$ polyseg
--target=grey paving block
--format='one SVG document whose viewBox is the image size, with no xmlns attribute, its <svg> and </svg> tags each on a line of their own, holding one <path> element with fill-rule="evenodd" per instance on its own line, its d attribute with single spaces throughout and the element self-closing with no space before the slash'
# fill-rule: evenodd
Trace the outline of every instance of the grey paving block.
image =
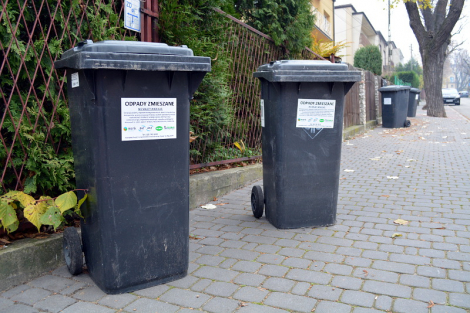
<svg viewBox="0 0 470 313">
<path fill-rule="evenodd" d="M 441 250 L 433 249 L 419 249 L 419 253 L 420 255 L 432 258 L 445 258 L 445 252 Z"/>
<path fill-rule="evenodd" d="M 450 251 L 456 251 L 458 250 L 458 246 L 456 244 L 448 243 L 444 243 L 434 242 L 432 245 L 432 246 L 434 249 Z"/>
<path fill-rule="evenodd" d="M 363 280 L 359 278 L 356 278 L 348 276 L 335 276 L 332 281 L 331 284 L 333 286 L 345 289 L 354 290 L 358 290 L 360 289 L 363 282 Z"/>
<path fill-rule="evenodd" d="M 353 313 L 378 313 L 383 312 L 378 310 L 368 308 L 364 308 L 356 307 L 355 309 L 354 307 Z"/>
<path fill-rule="evenodd" d="M 187 276 L 182 278 L 174 281 L 168 282 L 167 285 L 176 287 L 181 288 L 187 289 L 189 288 L 199 280 L 199 279 L 191 275 L 189 275 Z"/>
<path fill-rule="evenodd" d="M 57 292 L 66 288 L 76 283 L 72 280 L 67 278 L 50 275 L 46 275 L 41 277 L 40 277 L 28 283 L 30 286 L 34 287 L 41 288 L 55 292 Z"/>
<path fill-rule="evenodd" d="M 459 261 L 452 260 L 446 259 L 438 259 L 434 258 L 432 261 L 432 265 L 436 267 L 444 268 L 449 269 L 457 269 L 457 270 L 461 269 L 461 265 Z"/>
<path fill-rule="evenodd" d="M 315 311 L 315 313 L 350 313 L 352 309 L 352 307 L 348 305 L 335 302 L 326 301 L 322 301 L 316 306 Z"/>
<path fill-rule="evenodd" d="M 205 293 L 207 293 L 215 296 L 226 297 L 230 297 L 239 287 L 238 285 L 230 283 L 224 282 L 215 282 L 205 289 Z"/>
<path fill-rule="evenodd" d="M 374 281 L 369 280 L 365 282 L 362 288 L 363 291 L 379 294 L 392 296 L 393 297 L 409 298 L 411 294 L 412 289 L 410 287 L 394 284 L 382 282 Z"/>
<path fill-rule="evenodd" d="M 341 296 L 340 302 L 344 303 L 349 304 L 357 306 L 372 307 L 374 303 L 375 299 L 375 294 L 368 293 L 359 291 L 349 290 L 345 290 Z"/>
<path fill-rule="evenodd" d="M 216 266 L 218 265 L 226 259 L 224 258 L 219 256 L 205 255 L 200 256 L 195 262 L 202 265 Z"/>
<path fill-rule="evenodd" d="M 36 309 L 22 304 L 15 304 L 12 306 L 10 306 L 4 309 L 0 309 L 0 313 L 38 313 L 40 312 Z"/>
<path fill-rule="evenodd" d="M 84 301 L 93 302 L 97 301 L 107 295 L 100 289 L 96 286 L 92 286 L 94 287 L 87 287 L 83 289 L 78 291 L 72 295 L 73 298 Z"/>
<path fill-rule="evenodd" d="M 403 253 L 404 251 L 404 247 L 402 246 L 393 245 L 385 244 L 381 244 L 378 249 L 381 251 L 386 252 L 399 253 Z"/>
<path fill-rule="evenodd" d="M 449 296 L 449 304 L 455 306 L 463 308 L 470 309 L 470 294 L 458 293 L 450 293 Z"/>
<path fill-rule="evenodd" d="M 344 261 L 345 264 L 355 266 L 364 267 L 368 267 L 371 265 L 372 261 L 372 260 L 364 258 L 356 257 L 347 257 Z"/>
<path fill-rule="evenodd" d="M 288 311 L 264 305 L 260 305 L 251 303 L 244 303 L 243 306 L 236 312 L 245 313 L 288 313 Z"/>
<path fill-rule="evenodd" d="M 240 272 L 230 270 L 207 266 L 203 266 L 193 273 L 194 276 L 204 278 L 228 282 L 235 278 L 239 273 Z"/>
<path fill-rule="evenodd" d="M 291 280 L 286 279 L 282 278 L 273 277 L 269 278 L 264 282 L 262 286 L 267 289 L 269 290 L 276 291 L 286 292 L 290 291 L 295 284 L 295 282 Z"/>
<path fill-rule="evenodd" d="M 265 304 L 297 312 L 311 312 L 317 302 L 316 300 L 306 297 L 289 294 L 277 292 L 272 292 L 274 293 L 270 294 L 264 302 Z"/>
<path fill-rule="evenodd" d="M 396 262 L 413 264 L 420 265 L 430 265 L 431 263 L 431 259 L 427 257 L 413 255 L 409 255 L 399 254 L 392 253 L 391 255 L 390 253 L 389 260 L 392 262 Z"/>
<path fill-rule="evenodd" d="M 278 240 L 276 239 L 271 237 L 261 236 L 250 235 L 246 236 L 242 239 L 243 241 L 252 242 L 260 244 L 272 244 L 276 242 Z"/>
<path fill-rule="evenodd" d="M 98 304 L 117 309 L 121 309 L 138 299 L 138 297 L 134 295 L 128 293 L 126 294 L 112 295 L 108 295 L 101 299 L 98 303 Z"/>
<path fill-rule="evenodd" d="M 382 261 L 378 260 L 373 263 L 372 267 L 376 269 L 395 272 L 399 273 L 408 274 L 414 274 L 416 270 L 416 266 L 408 264 L 392 262 L 388 261 Z"/>
<path fill-rule="evenodd" d="M 52 295 L 40 301 L 33 306 L 36 308 L 46 311 L 56 313 L 56 312 L 60 312 L 67 307 L 77 302 L 75 299 L 61 295 Z"/>
<path fill-rule="evenodd" d="M 255 273 L 256 272 L 260 269 L 263 264 L 259 263 L 260 262 L 246 261 L 240 261 L 238 262 L 232 266 L 232 270 L 243 272 Z"/>
<path fill-rule="evenodd" d="M 303 257 L 306 259 L 319 261 L 328 262 L 341 263 L 343 262 L 345 258 L 344 256 L 331 253 L 326 253 L 314 251 L 308 251 Z"/>
<path fill-rule="evenodd" d="M 300 249 L 308 250 L 312 250 L 316 251 L 323 252 L 331 253 L 335 251 L 338 247 L 334 245 L 325 244 L 319 243 L 307 242 L 303 242 L 297 247 Z"/>
<path fill-rule="evenodd" d="M 464 271 L 450 270 L 448 271 L 449 279 L 456 280 L 464 282 L 470 282 L 470 272 L 468 271 Z"/>
<path fill-rule="evenodd" d="M 283 277 L 287 272 L 289 269 L 288 267 L 275 265 L 264 265 L 258 272 L 259 274 L 267 276 Z"/>
<path fill-rule="evenodd" d="M 278 250 L 278 254 L 290 257 L 302 257 L 302 256 L 305 252 L 305 250 L 293 248 L 282 248 L 279 252 Z"/>
<path fill-rule="evenodd" d="M 8 299 L 1 297 L 0 298 L 0 310 L 1 310 L 13 305 L 14 303 L 14 302 Z"/>
<path fill-rule="evenodd" d="M 203 309 L 208 312 L 221 313 L 227 313 L 235 311 L 240 305 L 240 302 L 236 300 L 224 298 L 216 297 L 212 299 L 209 302 L 203 306 Z"/>
<path fill-rule="evenodd" d="M 159 312 L 172 313 L 178 311 L 181 307 L 174 305 L 159 301 L 145 298 L 142 298 L 135 301 L 129 305 L 124 308 L 124 312 L 151 313 Z"/>
<path fill-rule="evenodd" d="M 258 252 L 272 254 L 274 254 L 281 249 L 281 247 L 276 245 L 258 245 L 254 250 Z"/>
<path fill-rule="evenodd" d="M 417 275 L 412 275 L 404 274 L 400 276 L 400 283 L 406 285 L 416 287 L 430 288 L 431 281 L 429 278 Z"/>
<path fill-rule="evenodd" d="M 237 284 L 242 285 L 255 286 L 259 286 L 266 278 L 267 277 L 262 275 L 256 274 L 247 273 L 243 273 L 239 275 L 232 281 Z"/>
<path fill-rule="evenodd" d="M 20 303 L 32 305 L 39 301 L 44 299 L 50 295 L 51 295 L 51 292 L 42 289 L 36 288 L 30 288 L 10 298 L 12 300 Z"/>
<path fill-rule="evenodd" d="M 377 270 L 369 268 L 358 268 L 353 272 L 353 276 L 364 279 L 370 280 L 374 280 L 393 283 L 398 282 L 399 276 L 397 273 L 395 273 L 387 271 Z"/>
<path fill-rule="evenodd" d="M 158 285 L 156 286 L 139 290 L 133 292 L 136 294 L 136 295 L 148 298 L 154 298 L 154 299 L 158 298 L 158 297 L 169 289 L 171 289 L 166 285 Z"/>
<path fill-rule="evenodd" d="M 343 291 L 342 289 L 334 287 L 321 285 L 313 285 L 308 293 L 309 296 L 316 299 L 326 300 L 337 301 Z"/>
<path fill-rule="evenodd" d="M 375 308 L 386 311 L 390 311 L 392 303 L 392 298 L 388 296 L 378 296 L 375 302 Z"/>
<path fill-rule="evenodd" d="M 439 305 L 437 305 L 431 308 L 431 313 L 468 313 L 468 311 L 467 310 L 449 306 Z"/>
<path fill-rule="evenodd" d="M 415 288 L 413 292 L 413 294 L 412 298 L 416 300 L 419 300 L 424 302 L 429 303 L 429 301 L 433 301 L 435 303 L 445 304 L 447 301 L 447 294 L 444 292 L 431 289 Z"/>
<path fill-rule="evenodd" d="M 314 272 L 306 270 L 298 269 L 291 269 L 285 276 L 285 278 L 294 280 L 299 281 L 303 281 L 318 284 L 322 284 L 324 285 L 329 284 L 330 280 L 331 282 L 332 275 L 326 274 L 327 273 Z"/>
<path fill-rule="evenodd" d="M 307 269 L 310 265 L 312 262 L 313 261 L 303 259 L 301 258 L 289 257 L 291 258 L 286 258 L 282 263 L 282 265 L 289 267 L 299 268 L 303 269 Z"/>
<path fill-rule="evenodd" d="M 223 248 L 218 246 L 204 246 L 196 250 L 197 253 L 202 254 L 217 255 L 226 249 Z"/>
<path fill-rule="evenodd" d="M 63 310 L 62 313 L 113 313 L 116 311 L 113 309 L 107 308 L 103 306 L 94 304 L 93 303 L 83 302 L 78 302 Z M 137 313 L 146 312 L 144 311 L 132 311 L 135 312 L 139 312 Z"/>
<path fill-rule="evenodd" d="M 236 249 L 227 249 L 221 253 L 220 252 L 220 256 L 225 257 L 250 261 L 256 259 L 259 255 L 260 257 L 260 253 L 251 251 Z"/>
<path fill-rule="evenodd" d="M 173 288 L 166 292 L 161 296 L 160 296 L 159 300 L 162 301 L 186 307 L 199 308 L 211 298 L 210 296 L 195 292 L 181 289 L 177 288 Z"/>
<path fill-rule="evenodd" d="M 261 254 L 256 260 L 257 262 L 264 263 L 276 264 L 280 264 L 284 261 L 286 257 L 284 256 L 279 255 L 275 254 Z"/>
<path fill-rule="evenodd" d="M 10 298 L 27 290 L 28 289 L 32 288 L 31 287 L 27 285 L 19 285 L 1 293 L 0 292 L 0 296 L 7 298 Z"/>
<path fill-rule="evenodd" d="M 234 294 L 232 298 L 237 299 L 244 301 L 253 302 L 262 302 L 265 297 L 267 296 L 268 292 L 267 290 L 262 290 L 258 288 L 247 286 L 248 287 L 243 287 Z"/>
<path fill-rule="evenodd" d="M 447 270 L 436 267 L 420 266 L 418 266 L 417 270 L 417 274 L 420 275 L 430 277 L 441 278 L 445 278 L 446 276 L 446 271 Z"/>
<path fill-rule="evenodd" d="M 432 279 L 432 288 L 438 290 L 446 291 L 450 292 L 463 293 L 464 291 L 464 284 L 461 282 L 453 280 L 443 279 L 439 279 L 435 278 L 437 279 Z"/>
<path fill-rule="evenodd" d="M 353 267 L 347 265 L 343 265 L 331 263 L 325 266 L 323 270 L 328 273 L 332 274 L 345 275 L 350 275 L 353 269 Z"/>
<path fill-rule="evenodd" d="M 234 264 L 238 262 L 238 260 L 236 259 L 226 259 L 226 260 L 219 264 L 218 267 L 222 268 L 223 269 L 227 269 L 231 268 Z M 189 271 L 188 272 L 189 274 Z"/>
<path fill-rule="evenodd" d="M 403 313 L 407 313 L 411 312 L 416 313 L 428 313 L 428 307 L 427 309 L 428 304 L 423 302 L 406 299 L 396 299 L 394 303 L 393 308 L 393 312 Z"/>
</svg>

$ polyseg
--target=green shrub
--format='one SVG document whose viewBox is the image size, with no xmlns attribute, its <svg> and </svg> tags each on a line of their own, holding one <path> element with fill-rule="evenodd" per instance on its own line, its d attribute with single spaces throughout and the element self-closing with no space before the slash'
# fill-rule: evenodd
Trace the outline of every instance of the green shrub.
<svg viewBox="0 0 470 313">
<path fill-rule="evenodd" d="M 405 82 L 410 83 L 412 87 L 417 88 L 419 88 L 420 82 L 419 77 L 417 73 L 413 71 L 406 71 L 402 72 L 399 72 L 395 74 L 399 77 L 398 78 Z"/>
<path fill-rule="evenodd" d="M 373 45 L 368 45 L 370 46 L 363 47 L 357 50 L 354 56 L 354 67 L 360 68 L 372 72 L 377 75 L 382 75 L 382 57 L 380 51 L 378 47 Z"/>
</svg>

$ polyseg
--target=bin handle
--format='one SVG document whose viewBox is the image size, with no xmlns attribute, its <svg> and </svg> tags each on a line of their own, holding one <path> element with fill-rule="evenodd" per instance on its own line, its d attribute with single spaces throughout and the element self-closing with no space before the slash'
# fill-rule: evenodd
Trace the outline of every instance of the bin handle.
<svg viewBox="0 0 470 313">
<path fill-rule="evenodd" d="M 82 41 L 77 44 L 78 47 L 81 47 L 85 45 L 86 44 L 93 44 L 93 41 L 89 39 Z"/>
</svg>

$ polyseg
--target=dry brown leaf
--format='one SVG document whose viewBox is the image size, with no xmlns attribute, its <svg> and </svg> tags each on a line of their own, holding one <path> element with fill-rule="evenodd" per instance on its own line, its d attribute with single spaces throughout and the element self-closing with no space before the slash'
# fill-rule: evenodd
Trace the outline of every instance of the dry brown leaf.
<svg viewBox="0 0 470 313">
<path fill-rule="evenodd" d="M 367 270 L 363 270 L 365 276 L 369 276 L 367 275 L 369 274 Z"/>
<path fill-rule="evenodd" d="M 429 302 L 429 306 L 428 304 L 427 308 L 433 308 L 431 307 L 435 306 L 435 304 L 431 299 Z"/>
<path fill-rule="evenodd" d="M 230 204 L 228 203 L 216 203 L 215 205 L 224 206 L 222 205 Z"/>
<path fill-rule="evenodd" d="M 383 197 L 387 197 L 387 198 L 391 196 L 389 195 L 380 195 Z"/>
<path fill-rule="evenodd" d="M 11 242 L 5 239 L 0 238 L 0 243 L 5 244 L 10 244 Z"/>
</svg>

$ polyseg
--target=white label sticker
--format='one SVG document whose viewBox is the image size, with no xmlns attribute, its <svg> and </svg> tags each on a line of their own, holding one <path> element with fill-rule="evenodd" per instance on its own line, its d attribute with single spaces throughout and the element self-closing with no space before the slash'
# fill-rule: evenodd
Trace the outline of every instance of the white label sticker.
<svg viewBox="0 0 470 313">
<path fill-rule="evenodd" d="M 79 87 L 79 76 L 78 72 L 76 73 L 72 73 L 71 76 L 71 84 L 72 88 Z"/>
<path fill-rule="evenodd" d="M 121 109 L 122 141 L 146 140 L 167 139 L 172 139 L 177 138 L 177 125 L 176 121 L 177 113 L 177 103 L 176 98 L 121 98 Z"/>
<path fill-rule="evenodd" d="M 140 9 L 140 0 L 125 0 L 124 17 L 124 27 L 131 30 L 138 32 L 142 31 L 141 30 L 141 23 L 140 18 L 141 14 Z"/>
<path fill-rule="evenodd" d="M 416 94 L 416 95 L 415 99 L 418 100 L 419 98 L 419 94 Z"/>
<path fill-rule="evenodd" d="M 265 127 L 265 116 L 264 103 L 264 99 L 261 99 L 260 104 L 260 108 L 261 114 L 260 112 L 261 118 L 261 127 Z"/>
<path fill-rule="evenodd" d="M 298 99 L 297 117 L 296 124 L 296 128 L 334 128 L 334 123 L 336 100 L 310 99 Z"/>
<path fill-rule="evenodd" d="M 391 105 L 392 104 L 391 99 L 392 98 L 384 98 L 384 103 L 382 104 L 387 105 Z"/>
</svg>

